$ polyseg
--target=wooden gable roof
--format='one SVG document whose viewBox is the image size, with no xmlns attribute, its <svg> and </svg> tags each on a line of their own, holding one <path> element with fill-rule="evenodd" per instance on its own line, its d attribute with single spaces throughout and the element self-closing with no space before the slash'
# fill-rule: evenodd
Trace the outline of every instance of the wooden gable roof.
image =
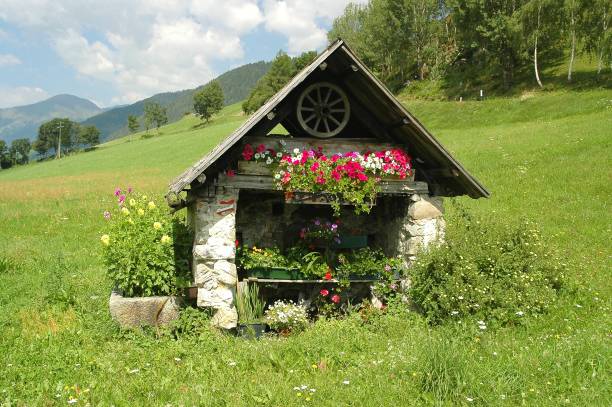
<svg viewBox="0 0 612 407">
<path fill-rule="evenodd" d="M 406 146 L 414 159 L 414 165 L 418 172 L 430 185 L 436 195 L 447 196 L 468 195 L 474 198 L 489 197 L 489 192 L 456 160 L 450 154 L 368 69 L 342 40 L 338 39 L 320 54 L 240 126 L 200 160 L 173 181 L 169 186 L 167 197 L 175 196 L 195 183 L 203 183 L 207 175 L 221 171 L 228 166 L 225 162 L 233 147 L 245 136 L 266 134 L 279 123 L 290 130 L 296 127 L 291 119 L 297 94 L 309 83 L 324 75 L 325 79 L 339 83 L 350 96 L 352 110 L 362 126 L 378 138 Z"/>
</svg>

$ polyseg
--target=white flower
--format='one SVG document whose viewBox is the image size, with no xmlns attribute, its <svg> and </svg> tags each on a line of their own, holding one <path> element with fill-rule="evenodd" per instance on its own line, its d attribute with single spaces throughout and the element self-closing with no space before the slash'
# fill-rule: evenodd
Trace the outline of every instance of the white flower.
<svg viewBox="0 0 612 407">
<path fill-rule="evenodd" d="M 301 152 L 300 151 L 299 148 L 294 148 L 293 153 L 297 155 Z"/>
<path fill-rule="evenodd" d="M 280 173 L 276 173 L 274 176 L 275 179 L 277 180 L 281 178 L 281 174 Z"/>
<path fill-rule="evenodd" d="M 516 315 L 519 316 L 519 317 L 524 315 L 524 312 L 520 311 L 516 312 Z"/>
<path fill-rule="evenodd" d="M 300 388 L 302 390 L 304 390 L 308 388 L 308 386 L 306 385 L 301 385 Z"/>
<path fill-rule="evenodd" d="M 276 155 L 277 158 L 282 158 L 282 153 L 281 152 L 277 152 Z"/>
<path fill-rule="evenodd" d="M 69 403 L 67 404 L 73 404 L 78 402 L 78 400 L 74 398 L 70 398 L 67 402 Z"/>
<path fill-rule="evenodd" d="M 180 362 L 181 360 L 181 358 L 177 357 L 176 357 L 173 359 L 177 362 Z"/>
<path fill-rule="evenodd" d="M 133 369 L 129 371 L 129 375 L 130 374 L 138 373 L 139 371 L 139 369 L 137 368 L 135 369 Z"/>
<path fill-rule="evenodd" d="M 227 364 L 230 366 L 236 366 L 236 362 L 232 361 L 231 361 Z"/>
<path fill-rule="evenodd" d="M 258 159 L 262 156 L 258 153 L 255 153 L 254 156 L 255 159 Z"/>
<path fill-rule="evenodd" d="M 270 158 L 269 157 L 266 161 L 267 166 L 268 165 L 272 164 L 273 160 Z"/>
<path fill-rule="evenodd" d="M 466 397 L 466 400 L 469 402 L 473 402 L 473 398 L 469 397 Z"/>
<path fill-rule="evenodd" d="M 345 385 L 349 385 L 350 383 L 350 381 L 348 380 L 344 380 L 342 383 Z"/>
<path fill-rule="evenodd" d="M 457 311 L 451 311 L 451 315 L 456 315 L 460 312 Z"/>
</svg>

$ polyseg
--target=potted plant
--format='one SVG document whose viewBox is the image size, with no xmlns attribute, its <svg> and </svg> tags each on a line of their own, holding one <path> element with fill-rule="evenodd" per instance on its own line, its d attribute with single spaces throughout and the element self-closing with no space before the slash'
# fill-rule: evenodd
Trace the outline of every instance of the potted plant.
<svg viewBox="0 0 612 407">
<path fill-rule="evenodd" d="M 292 301 L 286 301 L 278 300 L 265 311 L 265 320 L 272 330 L 273 330 L 284 336 L 302 331 L 308 326 L 308 319 L 306 306 L 302 303 L 297 304 Z"/>
<path fill-rule="evenodd" d="M 259 248 L 255 246 L 251 248 L 242 246 L 238 249 L 237 256 L 238 265 L 251 277 L 266 279 L 290 279 L 292 280 L 304 278 L 300 271 L 300 263 L 289 259 L 280 252 L 279 248 Z"/>
<path fill-rule="evenodd" d="M 256 339 L 262 336 L 266 329 L 266 325 L 263 321 L 265 302 L 260 298 L 259 289 L 256 284 L 245 284 L 243 289 L 237 294 L 236 301 L 236 307 L 238 314 L 238 321 L 237 332 L 239 336 L 250 339 Z"/>
<path fill-rule="evenodd" d="M 101 237 L 103 260 L 114 286 L 109 302 L 111 316 L 123 327 L 135 327 L 143 325 L 164 325 L 178 317 L 181 299 L 175 295 L 188 279 L 189 235 L 184 224 L 173 217 L 145 195 L 134 193 L 130 188 L 126 192 L 116 189 L 117 206 L 114 210 L 103 212 L 107 222 L 106 231 Z"/>
</svg>

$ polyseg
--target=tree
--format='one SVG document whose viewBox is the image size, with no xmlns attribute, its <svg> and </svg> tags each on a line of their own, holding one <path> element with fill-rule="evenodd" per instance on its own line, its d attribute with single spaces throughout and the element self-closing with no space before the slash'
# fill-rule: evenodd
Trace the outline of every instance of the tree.
<svg viewBox="0 0 612 407">
<path fill-rule="evenodd" d="M 259 80 L 247 99 L 242 106 L 244 112 L 248 114 L 252 113 L 264 104 L 272 96 L 277 92 L 301 69 L 312 61 L 317 54 L 313 52 L 306 52 L 293 59 L 285 53 L 281 51 L 277 55 L 273 61 L 269 71 Z"/>
<path fill-rule="evenodd" d="M 134 115 L 129 115 L 128 118 L 128 127 L 130 134 L 130 142 L 131 140 L 131 135 L 136 132 L 137 132 L 140 126 L 140 125 L 136 116 Z"/>
<path fill-rule="evenodd" d="M 211 117 L 222 109 L 224 102 L 224 97 L 222 89 L 218 81 L 212 81 L 201 90 L 194 94 L 194 111 L 201 119 L 208 123 Z"/>
<path fill-rule="evenodd" d="M 75 131 L 78 125 L 67 118 L 56 118 L 44 123 L 39 127 L 38 138 L 36 139 L 41 141 L 35 144 L 35 150 L 40 153 L 43 152 L 45 154 L 52 148 L 57 158 L 61 157 L 61 152 L 70 152 L 74 144 L 78 137 Z"/>
<path fill-rule="evenodd" d="M 79 144 L 86 146 L 92 147 L 100 143 L 100 132 L 96 126 L 91 125 L 89 126 L 84 126 L 79 129 Z"/>
<path fill-rule="evenodd" d="M 19 164 L 27 164 L 29 161 L 29 154 L 31 150 L 31 144 L 28 138 L 23 138 L 21 139 L 17 139 L 12 141 L 10 151 L 10 155 L 14 163 Z"/>
<path fill-rule="evenodd" d="M 144 110 L 145 126 L 147 130 L 153 125 L 156 127 L 158 134 L 159 132 L 159 127 L 160 127 L 168 122 L 166 109 L 158 103 L 154 102 L 147 102 L 145 105 Z"/>
<path fill-rule="evenodd" d="M 2 169 L 6 169 L 11 167 L 12 165 L 12 160 L 10 159 L 8 146 L 4 140 L 0 140 L 0 168 Z"/>
</svg>

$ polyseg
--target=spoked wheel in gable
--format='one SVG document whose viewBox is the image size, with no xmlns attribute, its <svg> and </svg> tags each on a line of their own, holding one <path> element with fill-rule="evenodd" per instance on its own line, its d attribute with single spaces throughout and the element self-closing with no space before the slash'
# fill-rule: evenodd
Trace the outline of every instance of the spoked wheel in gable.
<svg viewBox="0 0 612 407">
<path fill-rule="evenodd" d="M 327 82 L 318 82 L 307 87 L 302 93 L 299 98 L 297 108 L 297 117 L 300 124 L 307 133 L 318 138 L 329 138 L 334 136 L 341 132 L 346 126 L 349 120 L 350 114 L 350 107 L 348 99 L 344 91 L 334 84 Z"/>
</svg>

